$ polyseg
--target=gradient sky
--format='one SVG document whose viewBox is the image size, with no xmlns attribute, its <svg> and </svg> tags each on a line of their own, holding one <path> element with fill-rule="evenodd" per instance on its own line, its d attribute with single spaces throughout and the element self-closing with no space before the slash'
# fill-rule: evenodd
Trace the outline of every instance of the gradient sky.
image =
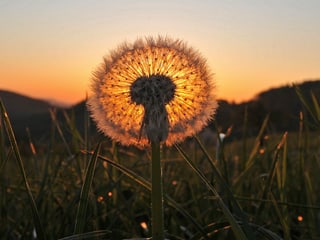
<svg viewBox="0 0 320 240">
<path fill-rule="evenodd" d="M 217 97 L 237 102 L 251 99 L 260 91 L 270 88 L 305 80 L 320 79 L 320 0 L 270 0 L 266 1 L 254 0 L 235 1 L 227 0 L 222 1 L 214 0 L 109 0 L 73 0 L 0 0 L 0 89 L 12 90 L 33 97 L 45 99 L 53 99 L 69 103 L 75 103 L 84 99 L 87 92 L 90 92 L 90 75 L 102 60 L 103 56 L 125 40 L 133 41 L 138 37 L 160 34 L 182 39 L 202 53 L 215 75 L 218 89 Z"/>
</svg>

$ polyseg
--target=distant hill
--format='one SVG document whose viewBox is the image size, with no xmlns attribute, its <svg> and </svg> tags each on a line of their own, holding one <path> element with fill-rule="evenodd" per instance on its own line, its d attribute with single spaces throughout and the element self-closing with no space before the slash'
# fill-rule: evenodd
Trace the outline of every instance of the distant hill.
<svg viewBox="0 0 320 240">
<path fill-rule="evenodd" d="M 268 129 L 273 132 L 294 131 L 298 130 L 299 124 L 299 113 L 304 109 L 293 86 L 286 85 L 281 87 L 270 89 L 257 94 L 255 98 L 249 101 L 238 104 L 230 103 L 223 100 L 219 101 L 220 105 L 217 111 L 216 119 L 221 128 L 224 129 L 228 128 L 229 126 L 233 126 L 236 132 L 240 133 L 244 123 L 245 111 L 247 115 L 247 119 L 248 131 L 255 135 L 260 127 L 265 117 L 269 114 L 269 120 Z M 320 99 L 320 80 L 314 81 L 306 81 L 297 85 L 300 89 L 303 95 L 306 96 L 307 100 L 311 103 L 310 93 L 312 92 Z"/>
<path fill-rule="evenodd" d="M 219 128 L 223 131 L 233 125 L 233 136 L 241 136 L 245 119 L 245 112 L 247 117 L 248 134 L 256 135 L 265 117 L 269 114 L 270 118 L 267 130 L 271 132 L 296 131 L 299 126 L 299 112 L 303 110 L 302 105 L 297 95 L 293 86 L 286 85 L 281 87 L 267 90 L 257 94 L 255 98 L 249 101 L 240 103 L 232 103 L 225 100 L 219 100 L 219 107 L 217 110 L 215 118 Z M 26 127 L 29 128 L 33 137 L 37 138 L 45 136 L 50 136 L 50 132 L 51 120 L 49 110 L 52 106 L 48 102 L 31 98 L 7 91 L 0 91 L 0 97 L 3 101 L 9 114 L 11 120 L 16 134 L 22 138 L 26 136 Z M 84 119 L 87 114 L 84 100 L 78 104 L 68 108 L 58 108 L 57 111 L 59 120 L 65 121 L 62 112 L 65 111 L 71 115 L 75 121 L 76 127 L 81 131 L 84 127 Z M 320 98 L 320 80 L 315 81 L 306 81 L 298 85 L 303 95 L 308 96 L 311 103 L 310 94 L 312 92 Z M 210 128 L 214 129 L 214 124 L 209 124 Z M 95 131 L 94 124 L 91 124 L 93 131 Z"/>
<path fill-rule="evenodd" d="M 31 128 L 36 135 L 39 136 L 46 133 L 50 128 L 47 126 L 50 126 L 50 120 L 49 109 L 54 107 L 47 102 L 42 100 L 29 97 L 19 94 L 10 91 L 0 90 L 0 97 L 4 104 L 7 111 L 17 137 L 26 136 L 26 127 Z"/>
<path fill-rule="evenodd" d="M 8 112 L 10 116 L 14 118 L 18 117 L 22 117 L 31 116 L 35 114 L 39 114 L 47 112 L 50 107 L 53 107 L 47 102 L 42 100 L 36 99 L 19 94 L 10 91 L 0 90 L 0 97 L 5 105 Z"/>
</svg>

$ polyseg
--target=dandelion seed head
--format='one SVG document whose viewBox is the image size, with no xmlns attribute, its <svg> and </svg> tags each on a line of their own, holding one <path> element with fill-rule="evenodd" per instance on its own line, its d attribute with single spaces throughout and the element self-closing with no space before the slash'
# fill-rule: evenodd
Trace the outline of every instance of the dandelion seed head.
<svg viewBox="0 0 320 240">
<path fill-rule="evenodd" d="M 105 57 L 103 62 L 93 75 L 92 80 L 92 94 L 88 101 L 88 107 L 99 129 L 105 134 L 125 145 L 132 145 L 143 146 L 148 145 L 150 141 L 159 141 L 169 145 L 179 142 L 201 130 L 213 116 L 217 105 L 215 95 L 215 86 L 212 75 L 209 71 L 204 58 L 195 50 L 187 46 L 183 41 L 160 37 L 156 38 L 137 39 L 133 44 L 124 43 Z"/>
<path fill-rule="evenodd" d="M 175 89 L 176 87 L 172 80 L 164 75 L 152 75 L 149 77 L 140 77 L 135 80 L 130 87 L 130 92 L 131 100 L 137 104 L 141 104 L 144 106 L 152 105 L 160 103 L 164 105 L 170 102 L 174 97 Z"/>
</svg>

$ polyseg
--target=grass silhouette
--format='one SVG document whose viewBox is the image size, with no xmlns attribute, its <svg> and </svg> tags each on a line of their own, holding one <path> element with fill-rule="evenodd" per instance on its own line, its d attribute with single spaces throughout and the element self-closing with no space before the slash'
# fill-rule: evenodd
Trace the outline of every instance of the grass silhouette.
<svg viewBox="0 0 320 240">
<path fill-rule="evenodd" d="M 318 174 L 320 166 L 319 153 L 319 130 L 309 131 L 309 124 L 317 126 L 318 103 L 316 99 L 308 103 L 301 94 L 301 98 L 307 108 L 301 110 L 299 131 L 280 134 L 269 132 L 267 128 L 269 120 L 267 116 L 257 136 L 238 139 L 227 137 L 220 142 L 219 149 L 215 148 L 217 139 L 202 144 L 201 137 L 192 138 L 179 145 L 163 149 L 164 228 L 167 239 L 316 239 L 320 237 L 319 224 L 319 193 Z M 66 113 L 65 117 L 66 121 L 58 120 L 52 111 L 52 126 L 49 140 L 32 139 L 32 131 L 28 143 L 17 143 L 14 136 L 14 130 L 10 126 L 10 117 L 1 103 L 0 132 L 0 239 L 33 239 L 35 235 L 39 239 L 111 239 L 146 238 L 151 237 L 151 214 L 150 197 L 151 185 L 150 166 L 151 152 L 130 147 L 123 147 L 107 139 L 100 142 L 101 136 L 89 132 L 89 121 L 85 121 L 84 132 L 74 127 L 74 119 Z M 312 120 L 305 117 L 307 112 L 312 113 Z"/>
</svg>

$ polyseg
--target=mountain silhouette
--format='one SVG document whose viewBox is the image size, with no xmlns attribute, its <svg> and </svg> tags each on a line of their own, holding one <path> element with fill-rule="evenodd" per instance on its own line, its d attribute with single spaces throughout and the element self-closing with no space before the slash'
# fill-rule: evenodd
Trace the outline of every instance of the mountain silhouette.
<svg viewBox="0 0 320 240">
<path fill-rule="evenodd" d="M 299 116 L 300 112 L 303 112 L 307 118 L 308 114 L 304 110 L 295 88 L 293 85 L 287 85 L 281 87 L 269 89 L 258 94 L 252 100 L 236 104 L 221 100 L 216 115 L 216 119 L 220 127 L 223 129 L 233 126 L 234 130 L 239 133 L 243 127 L 243 126 L 246 121 L 248 133 L 256 134 L 261 126 L 264 119 L 269 115 L 269 120 L 268 129 L 272 132 L 297 131 L 299 127 Z M 307 102 L 312 103 L 311 98 L 311 92 L 316 96 L 320 96 L 320 80 L 316 80 L 314 81 L 307 81 L 295 85 L 301 90 L 302 95 L 306 97 Z"/>
<path fill-rule="evenodd" d="M 32 128 L 35 135 L 39 136 L 48 132 L 50 128 L 50 117 L 49 110 L 54 107 L 47 102 L 43 100 L 33 98 L 16 93 L 9 91 L 4 90 L 0 90 L 0 98 L 4 104 L 6 109 L 15 133 L 17 137 L 27 137 L 27 128 Z"/>
<path fill-rule="evenodd" d="M 268 131 L 274 132 L 293 131 L 297 131 L 299 127 L 299 113 L 304 109 L 293 86 L 287 85 L 280 87 L 271 89 L 258 93 L 252 100 L 240 103 L 234 103 L 223 100 L 218 100 L 219 105 L 215 117 L 216 122 L 220 130 L 224 131 L 231 126 L 233 127 L 233 134 L 240 136 L 243 129 L 244 123 L 246 123 L 248 134 L 253 135 L 257 133 L 265 117 L 269 115 Z M 50 109 L 56 108 L 57 117 L 62 124 L 66 124 L 66 120 L 64 112 L 74 120 L 75 126 L 81 133 L 84 128 L 85 119 L 88 114 L 85 103 L 85 100 L 71 107 L 64 107 L 57 108 L 45 101 L 32 98 L 8 91 L 0 90 L 0 97 L 4 103 L 12 123 L 15 132 L 17 136 L 23 139 L 26 137 L 26 128 L 29 128 L 31 133 L 34 138 L 49 137 L 52 124 L 52 120 L 50 116 Z M 297 85 L 300 89 L 302 94 L 307 97 L 307 101 L 311 102 L 310 93 L 312 92 L 316 97 L 320 96 L 320 80 L 306 81 Z M 209 128 L 215 128 L 213 123 L 209 123 Z M 91 124 L 93 131 L 96 131 L 93 124 Z"/>
<path fill-rule="evenodd" d="M 49 103 L 43 100 L 41 100 L 29 97 L 9 91 L 1 90 L 0 91 L 0 97 L 6 107 L 8 114 L 13 118 L 20 117 L 24 117 L 31 116 L 35 114 L 41 114 L 47 112 L 50 107 L 52 107 Z"/>
</svg>

